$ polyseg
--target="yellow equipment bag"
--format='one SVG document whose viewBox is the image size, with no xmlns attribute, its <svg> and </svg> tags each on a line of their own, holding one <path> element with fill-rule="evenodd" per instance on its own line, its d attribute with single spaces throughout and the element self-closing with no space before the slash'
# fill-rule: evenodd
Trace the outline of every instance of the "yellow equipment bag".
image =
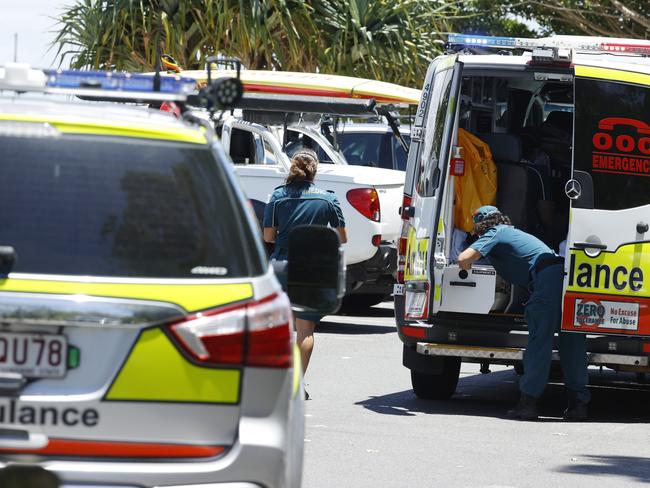
<svg viewBox="0 0 650 488">
<path fill-rule="evenodd" d="M 455 178 L 454 220 L 457 228 L 466 232 L 472 232 L 474 226 L 472 218 L 474 211 L 482 205 L 495 205 L 497 188 L 497 169 L 492 157 L 489 145 L 461 127 L 458 132 L 458 145 L 462 148 L 461 155 L 465 163 L 464 175 Z"/>
</svg>

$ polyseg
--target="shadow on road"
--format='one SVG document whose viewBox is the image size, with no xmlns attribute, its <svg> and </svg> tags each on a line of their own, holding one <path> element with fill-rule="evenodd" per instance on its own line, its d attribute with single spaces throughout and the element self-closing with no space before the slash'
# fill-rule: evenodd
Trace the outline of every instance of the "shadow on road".
<svg viewBox="0 0 650 488">
<path fill-rule="evenodd" d="M 557 471 L 565 473 L 594 476 L 600 477 L 598 482 L 603 483 L 603 476 L 624 476 L 632 480 L 646 483 L 650 482 L 650 458 L 627 456 L 600 456 L 586 455 L 577 457 L 581 461 L 586 461 L 581 464 L 577 463 L 561 467 Z"/>
<path fill-rule="evenodd" d="M 394 308 L 376 307 L 369 307 L 371 308 L 353 309 L 347 308 L 336 313 L 339 315 L 350 317 L 362 317 L 366 318 L 381 317 L 383 318 L 394 317 Z"/>
<path fill-rule="evenodd" d="M 449 401 L 421 400 L 415 396 L 412 390 L 408 390 L 371 397 L 356 404 L 374 412 L 387 415 L 410 416 L 418 414 L 461 415 L 506 418 L 506 411 L 517 402 L 519 395 L 517 387 L 517 377 L 513 369 L 494 372 L 487 375 L 482 374 L 461 377 L 455 394 Z M 589 421 L 595 423 L 647 423 L 650 419 L 647 406 L 650 402 L 650 385 L 632 383 L 633 375 L 617 375 L 607 372 L 595 372 L 590 375 L 590 390 L 592 394 L 592 400 L 589 407 Z M 552 380 L 540 400 L 539 407 L 542 421 L 559 421 L 566 404 L 566 393 L 563 385 L 557 380 Z"/>
<path fill-rule="evenodd" d="M 317 327 L 316 331 L 318 334 L 325 333 L 348 335 L 381 334 L 395 333 L 396 329 L 395 326 L 381 325 L 357 324 L 353 324 L 346 322 L 340 322 L 330 321 L 328 318 L 328 321 L 320 323 Z"/>
</svg>

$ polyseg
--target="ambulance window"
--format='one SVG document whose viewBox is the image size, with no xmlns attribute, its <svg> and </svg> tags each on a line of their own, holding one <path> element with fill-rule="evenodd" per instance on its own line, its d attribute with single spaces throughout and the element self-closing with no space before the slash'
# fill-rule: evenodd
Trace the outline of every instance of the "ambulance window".
<svg viewBox="0 0 650 488">
<path fill-rule="evenodd" d="M 449 69 L 436 74 L 427 118 L 423 155 L 419 162 L 416 189 L 422 196 L 433 196 L 440 180 L 438 169 L 446 116 L 448 111 L 453 70 Z"/>
<path fill-rule="evenodd" d="M 650 88 L 631 84 L 588 79 L 577 78 L 575 84 L 576 99 L 575 116 L 575 140 L 574 161 L 575 169 L 589 173 L 593 181 L 594 201 L 595 208 L 609 210 L 617 210 L 642 206 L 650 203 Z"/>
</svg>

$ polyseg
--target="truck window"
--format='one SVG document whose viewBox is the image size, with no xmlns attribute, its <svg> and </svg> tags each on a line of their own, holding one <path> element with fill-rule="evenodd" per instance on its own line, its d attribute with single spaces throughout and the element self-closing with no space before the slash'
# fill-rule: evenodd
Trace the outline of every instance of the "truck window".
<svg viewBox="0 0 650 488">
<path fill-rule="evenodd" d="M 416 190 L 423 196 L 433 196 L 440 180 L 436 177 L 435 169 L 438 168 L 446 115 L 448 110 L 453 70 L 447 69 L 436 74 L 434 80 L 434 87 L 431 96 L 431 100 L 427 117 L 424 147 L 421 159 L 418 163 Z"/>
<path fill-rule="evenodd" d="M 593 181 L 594 199 L 594 208 L 606 210 L 617 210 L 637 207 L 650 204 L 650 193 L 649 189 L 650 177 L 650 91 L 648 87 L 624 83 L 590 79 L 576 78 L 575 85 L 576 98 L 575 119 L 574 169 L 589 173 Z"/>
</svg>

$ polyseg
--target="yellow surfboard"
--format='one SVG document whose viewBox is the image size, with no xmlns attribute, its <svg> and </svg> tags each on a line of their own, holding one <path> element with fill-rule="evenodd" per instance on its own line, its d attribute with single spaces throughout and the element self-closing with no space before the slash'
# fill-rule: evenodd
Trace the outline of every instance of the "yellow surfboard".
<svg viewBox="0 0 650 488">
<path fill-rule="evenodd" d="M 281 94 L 366 99 L 374 99 L 379 103 L 388 103 L 400 105 L 418 104 L 420 99 L 420 90 L 380 81 L 352 77 L 326 74 L 295 72 L 259 70 L 241 70 L 240 75 L 245 92 L 272 93 Z M 207 82 L 207 73 L 204 69 L 193 71 L 182 71 L 181 76 L 196 79 L 198 84 L 203 84 Z M 231 70 L 216 70 L 211 72 L 213 78 L 236 76 L 236 72 Z"/>
</svg>

